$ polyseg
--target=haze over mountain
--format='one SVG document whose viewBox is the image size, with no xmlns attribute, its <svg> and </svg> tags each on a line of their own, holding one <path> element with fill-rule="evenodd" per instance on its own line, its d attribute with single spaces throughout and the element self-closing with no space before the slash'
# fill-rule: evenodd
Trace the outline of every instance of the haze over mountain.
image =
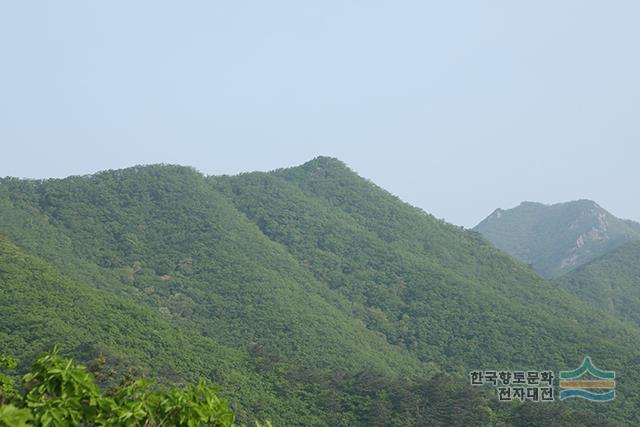
<svg viewBox="0 0 640 427">
<path fill-rule="evenodd" d="M 506 210 L 498 209 L 473 228 L 498 247 L 533 267 L 538 273 L 547 278 L 559 276 L 599 256 L 619 247 L 632 240 L 640 240 L 640 224 L 633 221 L 619 219 L 591 200 L 581 200 L 551 205 L 531 202 L 524 202 L 515 208 Z"/>
<path fill-rule="evenodd" d="M 230 176 L 204 176 L 191 168 L 163 165 L 137 167 L 63 179 L 41 180 L 1 179 L 0 183 L 0 283 L 3 311 L 0 323 L 0 353 L 11 353 L 28 360 L 57 343 L 65 353 L 87 361 L 101 352 L 120 367 L 134 366 L 169 383 L 203 376 L 223 386 L 242 419 L 269 418 L 283 425 L 526 425 L 530 423 L 600 425 L 640 422 L 640 329 L 600 312 L 489 244 L 479 233 L 448 224 L 408 204 L 357 175 L 336 158 L 319 157 L 298 167 Z M 493 390 L 483 392 L 468 387 L 468 369 L 574 369 L 586 354 L 619 376 L 619 396 L 613 403 L 596 407 L 577 402 L 547 405 L 500 405 Z"/>
</svg>

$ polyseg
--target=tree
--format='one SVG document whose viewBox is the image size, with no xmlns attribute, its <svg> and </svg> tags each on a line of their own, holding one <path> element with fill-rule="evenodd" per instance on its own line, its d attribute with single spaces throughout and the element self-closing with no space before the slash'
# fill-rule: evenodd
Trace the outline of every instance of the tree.
<svg viewBox="0 0 640 427">
<path fill-rule="evenodd" d="M 23 377 L 21 390 L 17 390 L 11 377 L 3 374 L 0 378 L 0 426 L 62 426 L 71 425 L 94 426 L 211 426 L 220 427 L 235 426 L 235 417 L 226 400 L 217 395 L 217 389 L 201 379 L 198 384 L 181 388 L 162 389 L 155 387 L 151 381 L 140 379 L 124 380 L 117 386 L 105 392 L 96 385 L 94 377 L 84 366 L 58 355 L 56 348 L 37 359 L 28 373 Z M 15 358 L 0 357 L 0 366 L 7 368 L 16 368 Z"/>
</svg>

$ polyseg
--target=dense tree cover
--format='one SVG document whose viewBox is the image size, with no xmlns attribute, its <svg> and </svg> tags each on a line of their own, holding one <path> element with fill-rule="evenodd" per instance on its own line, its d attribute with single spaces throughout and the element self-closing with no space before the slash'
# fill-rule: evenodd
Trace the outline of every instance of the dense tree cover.
<svg viewBox="0 0 640 427">
<path fill-rule="evenodd" d="M 227 395 L 240 420 L 246 421 L 253 416 L 275 419 L 269 411 L 276 402 L 287 408 L 286 399 L 275 396 L 272 385 L 255 372 L 255 364 L 245 352 L 221 345 L 211 337 L 205 337 L 181 325 L 170 322 L 155 310 L 103 291 L 79 284 L 63 276 L 54 268 L 38 258 L 28 255 L 6 240 L 0 239 L 0 354 L 17 354 L 27 367 L 43 351 L 57 345 L 68 354 L 72 354 L 82 362 L 88 363 L 97 357 L 106 357 L 110 374 L 102 379 L 108 385 L 121 375 L 128 374 L 157 377 L 162 383 L 184 384 L 204 377 L 228 388 Z"/>
<path fill-rule="evenodd" d="M 446 224 L 410 206 L 358 176 L 335 159 L 319 158 L 300 167 L 265 173 L 254 173 L 231 177 L 212 178 L 213 184 L 229 195 L 237 206 L 271 238 L 289 248 L 291 254 L 312 271 L 317 278 L 349 298 L 352 303 L 352 314 L 363 320 L 368 327 L 384 334 L 390 342 L 404 346 L 423 360 L 434 361 L 450 370 L 463 366 L 528 366 L 558 370 L 577 363 L 582 354 L 589 354 L 624 373 L 631 379 L 639 375 L 631 368 L 638 359 L 638 331 L 590 310 L 570 295 L 542 279 L 526 266 L 518 263 L 483 240 L 477 233 Z M 638 393 L 633 386 L 627 397 L 632 403 Z"/>
<path fill-rule="evenodd" d="M 318 283 L 281 248 L 266 237 L 195 172 L 185 168 L 160 167 L 129 170 L 122 182 L 109 173 L 90 178 L 96 181 L 94 192 L 66 201 L 65 217 L 56 212 L 45 216 L 35 210 L 33 202 L 54 190 L 43 190 L 37 186 L 53 184 L 60 198 L 67 198 L 59 187 L 75 192 L 75 179 L 41 183 L 15 180 L 7 184 L 23 188 L 10 190 L 2 205 L 2 231 L 24 248 L 41 256 L 72 280 L 57 276 L 49 286 L 29 287 L 41 277 L 7 278 L 21 299 L 11 299 L 21 322 L 0 322 L 9 340 L 2 343 L 2 350 L 28 357 L 55 344 L 75 355 L 115 354 L 123 365 L 135 359 L 138 348 L 150 348 L 136 365 L 149 366 L 149 372 L 172 380 L 193 379 L 192 375 L 204 375 L 232 394 L 231 402 L 241 420 L 246 413 L 285 424 L 321 425 L 326 414 L 318 410 L 316 400 L 305 392 L 293 393 L 281 373 L 303 366 L 311 366 L 328 373 L 335 369 L 357 370 L 367 366 L 375 375 L 392 377 L 401 375 L 431 377 L 438 369 L 389 344 L 385 339 L 335 307 L 349 303 Z M 92 323 L 94 307 L 90 303 L 76 309 L 84 325 L 66 317 L 66 307 L 75 305 L 72 297 L 59 302 L 45 297 L 61 282 L 86 283 L 87 291 L 101 292 L 96 299 L 112 298 L 108 290 L 120 295 L 119 304 L 129 298 L 129 307 L 147 307 L 154 316 L 147 324 L 131 324 L 99 311 L 100 322 Z M 112 233 L 123 234 L 129 227 L 140 241 L 139 252 L 126 259 L 117 245 L 111 247 Z M 26 334 L 34 316 L 54 320 L 62 332 L 52 333 L 51 327 L 35 329 L 41 334 L 36 339 Z M 153 193 L 160 181 L 171 197 L 182 197 L 190 206 L 159 198 L 149 206 L 146 193 Z M 126 210 L 110 204 L 106 199 L 118 201 L 121 193 L 138 202 Z M 153 347 L 170 345 L 178 353 L 172 356 L 153 355 Z M 168 271 L 162 253 L 167 245 L 172 247 L 174 259 Z M 110 328 L 112 336 L 91 333 L 100 328 Z M 179 328 L 172 331 L 153 327 L 154 323 Z M 99 195 L 103 198 L 97 206 L 86 203 Z M 154 223 L 154 215 L 168 217 L 168 221 Z M 139 195 L 123 186 L 143 187 Z M 220 354 L 222 348 L 236 348 L 236 353 Z M 101 217 L 103 210 L 109 211 L 113 222 Z M 169 240 L 182 234 L 186 242 Z M 101 232 L 104 225 L 119 229 Z M 92 229 L 96 216 L 102 225 Z M 43 208 L 56 204 L 49 199 Z M 188 217 L 175 220 L 184 211 Z M 25 275 L 33 268 L 24 265 Z M 202 346 L 189 345 L 190 339 Z M 279 405 L 272 404 L 277 395 Z M 78 345 L 86 341 L 96 344 Z M 70 220 L 66 215 L 78 215 Z"/>
<path fill-rule="evenodd" d="M 632 240 L 640 240 L 640 224 L 632 221 L 619 219 L 589 199 L 570 202 L 546 205 L 540 203 L 526 202 L 512 209 L 506 210 L 498 209 L 474 228 L 499 248 L 511 254 L 522 261 L 530 265 L 544 277 L 557 277 Z"/>
<path fill-rule="evenodd" d="M 640 242 L 630 242 L 618 249 L 604 255 L 556 279 L 557 284 L 593 306 L 607 312 L 620 319 L 632 322 L 640 327 Z"/>
<path fill-rule="evenodd" d="M 589 312 L 588 307 L 485 242 L 478 234 L 451 226 L 407 205 L 358 176 L 334 159 L 319 158 L 298 168 L 232 177 L 205 177 L 190 168 L 170 166 L 139 167 L 59 180 L 36 181 L 7 179 L 0 181 L 0 254 L 0 297 L 9 309 L 0 322 L 0 351 L 30 361 L 39 353 L 59 343 L 62 351 L 85 362 L 104 353 L 117 371 L 132 365 L 166 383 L 194 382 L 200 376 L 221 386 L 239 420 L 270 419 L 277 425 L 527 425 L 540 422 L 539 413 L 553 414 L 546 423 L 601 419 L 594 412 L 603 408 L 583 404 L 499 405 L 493 391 L 479 391 L 466 386 L 467 369 L 572 369 L 587 352 L 603 367 L 621 372 L 620 398 L 603 410 L 611 421 L 639 421 L 637 374 L 628 368 L 640 358 L 640 335 L 637 329 Z"/>
<path fill-rule="evenodd" d="M 62 356 L 55 349 L 36 358 L 31 369 L 21 378 L 21 385 L 16 385 L 16 380 L 5 374 L 1 374 L 0 393 L 0 425 L 9 427 L 82 425 L 87 426 L 236 426 L 235 417 L 228 404 L 216 388 L 201 380 L 197 384 L 184 387 L 161 387 L 148 380 L 125 375 L 116 385 L 107 388 L 97 385 L 105 377 L 103 357 L 98 359 L 88 368 Z M 467 384 L 445 374 L 439 374 L 427 381 L 392 381 L 366 370 L 356 373 L 334 372 L 330 377 L 317 370 L 306 368 L 300 371 L 291 371 L 286 374 L 302 388 L 314 388 L 319 407 L 326 412 L 327 424 L 336 426 L 360 424 L 371 426 L 406 425 L 426 425 L 439 426 L 462 425 L 505 426 L 541 425 L 540 419 L 550 420 L 546 425 L 608 425 L 607 419 L 599 416 L 593 417 L 561 405 L 500 404 L 487 393 L 470 388 Z M 1 356 L 0 367 L 15 369 L 15 359 Z M 272 423 L 255 421 L 255 427 L 270 427 Z M 339 390 L 340 394 L 317 391 Z"/>
</svg>

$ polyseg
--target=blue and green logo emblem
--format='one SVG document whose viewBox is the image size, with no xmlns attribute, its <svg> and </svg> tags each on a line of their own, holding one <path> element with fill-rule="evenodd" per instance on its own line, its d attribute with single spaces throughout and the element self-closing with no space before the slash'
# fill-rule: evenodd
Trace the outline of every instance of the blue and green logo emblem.
<svg viewBox="0 0 640 427">
<path fill-rule="evenodd" d="M 579 367 L 572 371 L 560 371 L 559 376 L 560 400 L 571 398 L 583 398 L 592 401 L 605 402 L 615 399 L 615 371 L 606 371 L 596 368 L 588 355 Z M 587 378 L 583 378 L 586 374 L 590 374 Z"/>
</svg>

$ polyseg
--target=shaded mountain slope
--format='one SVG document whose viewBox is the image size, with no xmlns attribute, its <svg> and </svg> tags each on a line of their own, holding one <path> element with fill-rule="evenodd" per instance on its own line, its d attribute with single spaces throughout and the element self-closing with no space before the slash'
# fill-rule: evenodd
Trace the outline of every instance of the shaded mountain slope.
<svg viewBox="0 0 640 427">
<path fill-rule="evenodd" d="M 619 248 L 596 259 L 556 279 L 558 284 L 593 306 L 623 320 L 632 322 L 640 326 L 640 242 L 630 242 Z"/>
<path fill-rule="evenodd" d="M 498 209 L 474 228 L 499 248 L 511 254 L 522 261 L 530 265 L 544 277 L 556 277 L 579 266 L 632 240 L 640 240 L 640 224 L 627 220 L 617 218 L 591 200 L 578 200 L 578 201 L 548 205 L 538 203 L 526 202 L 512 209 L 506 210 Z"/>
</svg>

